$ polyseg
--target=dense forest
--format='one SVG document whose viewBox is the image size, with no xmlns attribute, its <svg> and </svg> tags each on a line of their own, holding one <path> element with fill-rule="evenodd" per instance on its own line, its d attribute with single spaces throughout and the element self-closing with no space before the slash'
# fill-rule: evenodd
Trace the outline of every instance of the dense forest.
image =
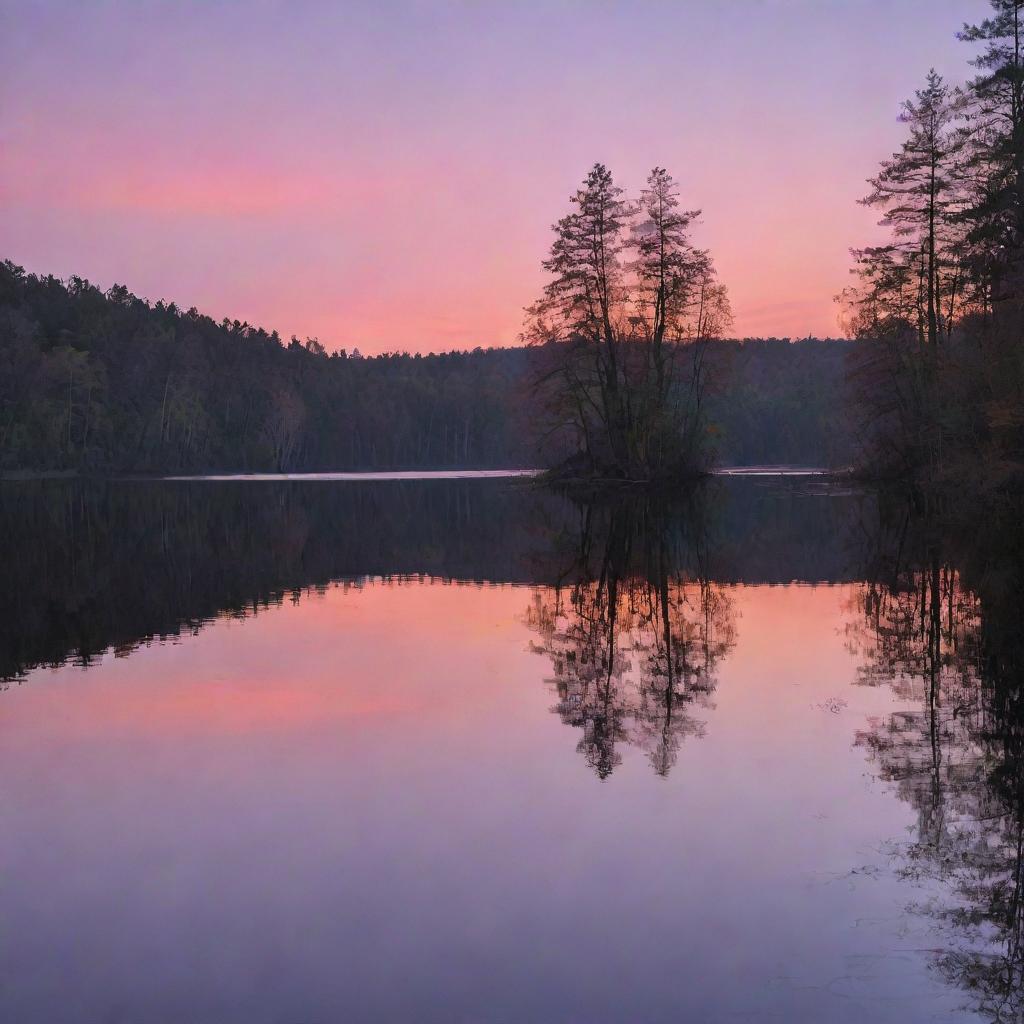
<svg viewBox="0 0 1024 1024">
<path fill-rule="evenodd" d="M 890 234 L 887 244 L 854 250 L 856 284 L 842 295 L 851 334 L 857 340 L 850 379 L 860 466 L 873 477 L 908 481 L 928 491 L 968 484 L 988 490 L 1001 499 L 1024 488 L 1024 77 L 1024 5 L 1018 0 L 990 0 L 991 16 L 977 25 L 965 25 L 958 36 L 976 49 L 970 62 L 977 72 L 962 87 L 954 88 L 932 69 L 916 94 L 901 106 L 906 139 L 869 180 L 863 204 L 878 211 Z"/>
<path fill-rule="evenodd" d="M 861 683 L 892 685 L 910 707 L 874 721 L 858 738 L 880 773 L 915 812 L 916 827 L 890 854 L 916 886 L 939 886 L 949 897 L 921 901 L 915 909 L 933 920 L 935 968 L 943 978 L 961 988 L 988 1021 L 1024 1020 L 1024 598 L 1024 4 L 1019 0 L 990 0 L 990 17 L 959 32 L 973 50 L 974 77 L 955 89 L 933 70 L 900 111 L 906 138 L 870 180 L 864 204 L 879 211 L 890 234 L 886 244 L 854 250 L 856 284 L 842 296 L 856 343 L 851 360 L 850 391 L 858 469 L 878 485 L 880 516 L 868 586 L 857 598 L 863 620 L 849 638 L 868 658 Z"/>
<path fill-rule="evenodd" d="M 545 354 L 533 346 L 431 355 L 329 353 L 314 339 L 288 341 L 246 323 L 212 318 L 162 302 L 151 304 L 118 285 L 105 292 L 83 280 L 35 276 L 6 261 L 0 265 L 0 471 L 73 471 L 99 473 L 151 473 L 193 471 L 333 471 L 367 469 L 536 467 L 561 453 L 538 450 L 539 397 L 532 385 Z M 843 413 L 844 376 L 850 342 L 768 340 L 716 341 L 707 352 L 706 434 L 713 452 L 721 463 L 845 464 L 851 453 Z"/>
<path fill-rule="evenodd" d="M 854 250 L 856 284 L 839 296 L 851 341 L 722 340 L 730 321 L 729 301 L 710 254 L 689 237 L 699 211 L 682 209 L 675 181 L 663 168 L 654 168 L 637 200 L 630 200 L 602 164 L 595 164 L 557 225 L 545 267 L 549 283 L 528 312 L 522 347 L 427 355 L 328 352 L 317 339 L 283 339 L 258 327 L 138 298 L 120 284 L 104 291 L 75 276 L 67 281 L 27 273 L 10 261 L 0 264 L 0 472 L 144 473 L 569 466 L 576 475 L 637 480 L 699 472 L 712 464 L 787 463 L 858 467 L 864 475 L 908 482 L 925 489 L 970 486 L 1004 493 L 1024 488 L 1024 5 L 1018 0 L 991 0 L 991 17 L 959 33 L 974 48 L 974 77 L 955 89 L 933 71 L 900 112 L 907 137 L 870 180 L 864 202 L 892 232 L 888 243 Z"/>
</svg>

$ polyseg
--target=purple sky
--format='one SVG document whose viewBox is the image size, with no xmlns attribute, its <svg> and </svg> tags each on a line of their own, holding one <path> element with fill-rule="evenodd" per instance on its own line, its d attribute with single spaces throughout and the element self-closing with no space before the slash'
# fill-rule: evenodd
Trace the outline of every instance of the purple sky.
<svg viewBox="0 0 1024 1024">
<path fill-rule="evenodd" d="M 654 164 L 666 166 L 681 181 L 684 203 L 705 210 L 695 240 L 711 248 L 733 299 L 736 335 L 836 334 L 834 294 L 847 284 L 848 247 L 878 238 L 877 215 L 856 205 L 866 178 L 903 137 L 897 110 L 932 65 L 956 82 L 966 77 L 971 49 L 954 38 L 962 22 L 985 16 L 985 0 L 633 0 L 629 2 L 108 2 L 0 2 L 0 254 L 33 270 L 127 284 L 136 293 L 322 340 L 330 348 L 431 350 L 513 343 L 539 284 L 552 221 L 567 210 L 567 197 L 595 159 L 608 163 L 622 184 L 636 190 Z"/>
</svg>

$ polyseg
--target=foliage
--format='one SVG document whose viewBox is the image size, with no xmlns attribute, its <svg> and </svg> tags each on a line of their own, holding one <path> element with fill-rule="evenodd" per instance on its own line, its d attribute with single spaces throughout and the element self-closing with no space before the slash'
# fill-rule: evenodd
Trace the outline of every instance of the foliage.
<svg viewBox="0 0 1024 1024">
<path fill-rule="evenodd" d="M 459 467 L 490 468 L 539 466 L 570 454 L 572 446 L 547 443 L 538 455 L 536 426 L 544 418 L 528 384 L 549 357 L 549 347 L 477 350 L 425 356 L 392 353 L 371 358 L 343 352 L 329 355 L 315 339 L 283 343 L 276 335 L 237 321 L 220 321 L 161 302 L 151 305 L 117 285 L 105 293 L 77 277 L 67 282 L 30 275 L 9 262 L 0 264 L 0 471 L 158 472 L 368 470 Z M 718 343 L 709 347 L 702 373 L 716 384 L 704 406 L 707 441 L 718 458 L 727 463 L 762 461 L 820 464 L 847 459 L 844 424 L 834 416 L 846 342 L 768 340 Z"/>
<path fill-rule="evenodd" d="M 890 245 L 854 251 L 859 285 L 843 294 L 850 333 L 859 340 L 851 381 L 858 414 L 854 429 L 863 468 L 874 476 L 907 478 L 928 486 L 970 478 L 999 488 L 1024 486 L 1024 247 L 1024 63 L 1021 52 L 1022 4 L 1019 0 L 991 0 L 993 15 L 978 26 L 966 26 L 959 37 L 984 46 L 972 62 L 981 72 L 954 95 L 933 70 L 924 87 L 902 109 L 908 135 L 900 151 L 884 162 L 864 203 L 881 208 L 893 238 Z"/>
<path fill-rule="evenodd" d="M 570 452 L 562 471 L 575 476 L 648 480 L 697 472 L 707 463 L 704 443 L 707 342 L 727 329 L 731 319 L 727 293 L 716 277 L 711 255 L 692 246 L 688 230 L 700 211 L 680 211 L 677 184 L 663 168 L 654 167 L 637 204 L 628 202 L 605 165 L 597 163 L 571 199 L 574 209 L 554 226 L 555 238 L 543 267 L 551 276 L 540 300 L 529 309 L 525 338 L 545 348 L 548 359 L 537 379 L 539 395 L 549 419 L 549 433 L 568 441 Z"/>
<path fill-rule="evenodd" d="M 328 355 L 316 339 L 283 343 L 277 335 L 237 321 L 216 322 L 193 309 L 183 312 L 171 304 L 149 304 L 118 285 L 105 293 L 77 277 L 66 283 L 30 275 L 8 262 L 0 264 L 0 469 L 121 471 L 294 470 L 467 466 L 498 467 L 530 464 L 532 452 L 516 398 L 526 371 L 520 354 L 507 350 L 481 350 L 424 357 L 393 353 L 370 359 L 343 352 Z"/>
</svg>

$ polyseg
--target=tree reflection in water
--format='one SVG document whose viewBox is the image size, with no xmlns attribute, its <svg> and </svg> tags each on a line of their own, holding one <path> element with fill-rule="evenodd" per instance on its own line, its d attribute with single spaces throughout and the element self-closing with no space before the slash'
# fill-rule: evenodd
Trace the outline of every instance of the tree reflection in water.
<svg viewBox="0 0 1024 1024">
<path fill-rule="evenodd" d="M 734 613 L 726 590 L 708 580 L 704 508 L 697 497 L 686 506 L 672 506 L 650 499 L 626 498 L 580 504 L 577 535 L 568 539 L 562 582 L 536 593 L 525 617 L 539 638 L 533 649 L 551 659 L 553 674 L 548 681 L 559 698 L 553 709 L 564 723 L 583 731 L 577 748 L 600 778 L 605 779 L 621 763 L 623 743 L 643 749 L 657 774 L 667 776 L 686 737 L 702 735 L 713 700 L 716 662 L 733 646 L 735 635 Z"/>
<path fill-rule="evenodd" d="M 1024 621 L 1024 552 L 1020 503 L 1011 501 L 983 516 L 964 509 L 938 527 L 934 518 L 890 517 L 898 526 L 887 535 L 883 528 L 874 581 L 860 590 L 850 637 L 862 657 L 862 684 L 890 686 L 914 706 L 873 722 L 858 737 L 879 773 L 916 812 L 917 821 L 910 840 L 892 845 L 898 871 L 924 893 L 911 909 L 929 916 L 937 927 L 935 966 L 945 979 L 970 994 L 971 1007 L 991 1021 L 1024 1021 Z"/>
</svg>

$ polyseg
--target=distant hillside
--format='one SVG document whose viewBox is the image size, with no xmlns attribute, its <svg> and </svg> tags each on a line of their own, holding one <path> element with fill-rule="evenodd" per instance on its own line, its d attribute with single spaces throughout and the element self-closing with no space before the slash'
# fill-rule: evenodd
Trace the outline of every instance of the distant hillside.
<svg viewBox="0 0 1024 1024">
<path fill-rule="evenodd" d="M 371 357 L 326 352 L 316 340 L 283 342 L 277 335 L 238 321 L 220 321 L 166 303 L 149 304 L 118 285 L 105 293 L 77 277 L 67 282 L 27 274 L 8 261 L 0 265 L 0 471 L 137 472 L 378 469 L 459 467 L 490 468 L 537 466 L 530 387 L 532 351 L 518 347 L 429 355 L 394 354 Z M 840 463 L 850 456 L 843 412 L 844 361 L 851 342 L 754 340 L 717 342 L 710 351 L 718 387 L 710 402 L 714 446 L 722 463 Z"/>
</svg>

